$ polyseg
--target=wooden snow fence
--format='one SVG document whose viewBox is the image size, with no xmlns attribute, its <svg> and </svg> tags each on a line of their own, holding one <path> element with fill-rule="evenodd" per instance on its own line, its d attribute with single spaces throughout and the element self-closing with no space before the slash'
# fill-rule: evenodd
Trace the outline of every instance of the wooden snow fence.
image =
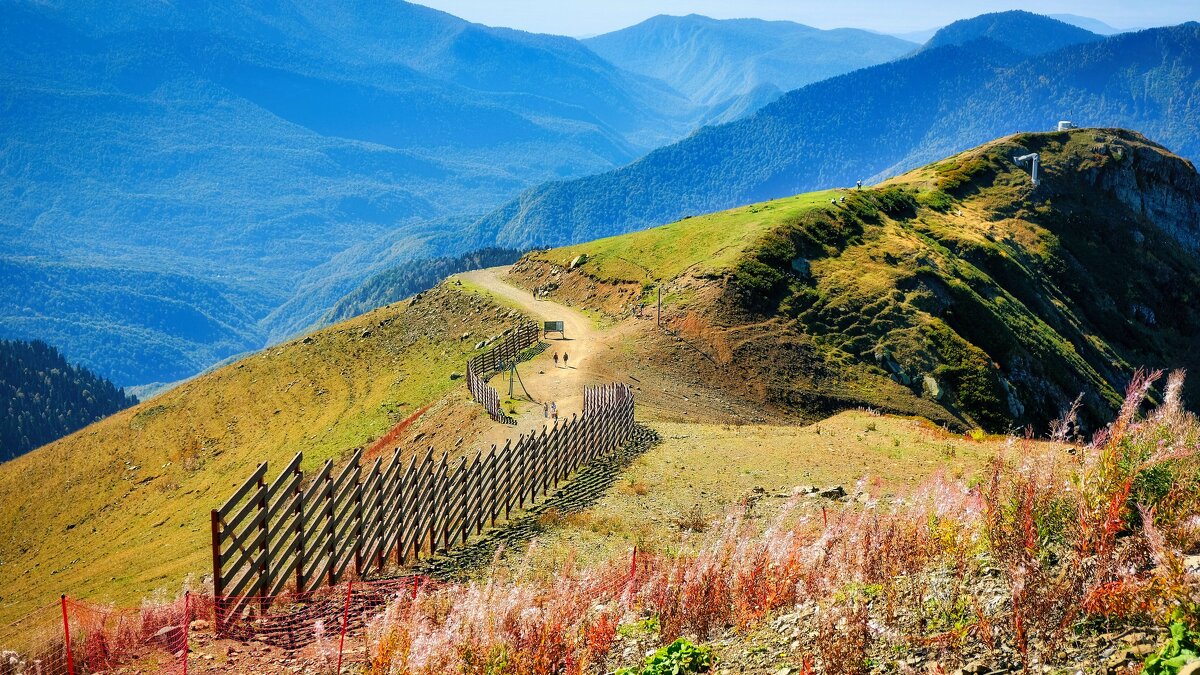
<svg viewBox="0 0 1200 675">
<path fill-rule="evenodd" d="M 487 383 L 492 377 L 518 358 L 524 350 L 538 343 L 542 337 L 537 323 L 529 322 L 520 325 L 491 349 L 468 360 L 466 380 L 468 388 L 474 400 L 482 405 L 491 417 L 498 422 L 508 424 L 516 422 L 503 412 L 499 393 Z"/>
<path fill-rule="evenodd" d="M 363 467 L 361 450 L 355 452 L 346 465 L 336 472 L 330 459 L 306 477 L 301 452 L 271 481 L 264 461 L 221 507 L 211 511 L 213 574 L 219 631 L 225 619 L 255 610 L 265 613 L 272 597 L 287 591 L 300 594 L 339 582 L 350 572 L 357 578 L 381 572 L 390 559 L 400 566 L 421 556 L 446 551 L 458 545 L 549 493 L 577 470 L 625 445 L 633 435 L 634 402 L 631 390 L 623 383 L 585 388 L 585 412 L 486 451 L 452 459 L 447 452 L 436 453 L 432 447 L 404 461 L 400 449 Z"/>
</svg>

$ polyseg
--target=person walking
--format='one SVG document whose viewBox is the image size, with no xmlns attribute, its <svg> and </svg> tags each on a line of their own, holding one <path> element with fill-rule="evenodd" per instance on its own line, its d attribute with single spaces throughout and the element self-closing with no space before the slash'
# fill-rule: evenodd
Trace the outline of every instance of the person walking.
<svg viewBox="0 0 1200 675">
<path fill-rule="evenodd" d="M 557 369 L 559 362 L 559 356 L 557 352 L 554 352 L 553 356 L 554 364 L 555 362 L 555 366 Z"/>
<path fill-rule="evenodd" d="M 550 404 L 551 408 L 551 416 L 553 420 L 558 420 L 558 414 L 556 402 L 553 402 Z"/>
<path fill-rule="evenodd" d="M 569 357 L 568 353 L 564 352 L 563 357 L 563 363 L 564 367 L 568 367 L 568 361 Z"/>
<path fill-rule="evenodd" d="M 543 406 L 544 418 L 549 418 L 549 404 L 544 402 Z"/>
</svg>

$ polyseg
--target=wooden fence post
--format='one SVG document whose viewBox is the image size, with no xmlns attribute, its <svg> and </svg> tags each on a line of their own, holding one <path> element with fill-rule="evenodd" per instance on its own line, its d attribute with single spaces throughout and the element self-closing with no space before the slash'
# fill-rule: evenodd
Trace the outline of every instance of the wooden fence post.
<svg viewBox="0 0 1200 675">
<path fill-rule="evenodd" d="M 211 509 L 211 520 L 212 552 L 213 563 L 214 609 L 214 635 L 221 636 L 223 628 L 224 578 L 222 573 L 221 552 L 220 516 L 217 509 Z"/>
<path fill-rule="evenodd" d="M 500 456 L 503 466 L 498 468 L 497 475 L 497 489 L 498 495 L 502 495 L 504 515 L 505 520 L 510 519 L 512 501 L 511 474 L 512 474 L 513 456 L 514 451 L 511 444 L 511 440 L 506 440 Z"/>
<path fill-rule="evenodd" d="M 266 596 L 270 584 L 269 571 L 270 566 L 269 545 L 269 513 L 268 494 L 265 471 L 258 481 L 260 496 L 258 502 L 258 510 L 260 514 L 260 521 L 259 528 L 261 539 L 260 552 L 259 577 L 254 594 L 259 596 L 260 613 L 265 614 L 269 605 L 269 600 Z"/>
</svg>

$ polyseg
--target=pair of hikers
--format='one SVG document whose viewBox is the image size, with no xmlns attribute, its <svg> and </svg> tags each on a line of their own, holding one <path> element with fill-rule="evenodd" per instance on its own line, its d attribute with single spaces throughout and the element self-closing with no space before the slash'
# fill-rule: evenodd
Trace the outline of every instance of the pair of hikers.
<svg viewBox="0 0 1200 675">
<path fill-rule="evenodd" d="M 557 406 L 555 402 L 543 403 L 544 418 L 551 419 L 557 420 L 558 416 Z"/>
<path fill-rule="evenodd" d="M 568 367 L 569 353 L 564 352 L 562 356 L 562 361 L 563 367 Z M 556 351 L 553 355 L 553 359 L 555 363 L 556 367 L 558 367 L 559 361 L 559 355 Z"/>
</svg>

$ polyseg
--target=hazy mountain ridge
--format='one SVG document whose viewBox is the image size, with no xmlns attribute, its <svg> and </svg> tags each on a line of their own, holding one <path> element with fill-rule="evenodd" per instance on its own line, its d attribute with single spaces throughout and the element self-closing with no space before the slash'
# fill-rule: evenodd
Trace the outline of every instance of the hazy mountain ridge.
<svg viewBox="0 0 1200 675">
<path fill-rule="evenodd" d="M 193 368 L 261 345 L 282 326 L 305 326 L 373 270 L 335 267 L 345 252 L 383 238 L 420 240 L 439 233 L 441 215 L 481 214 L 525 186 L 547 179 L 589 173 L 619 164 L 686 131 L 694 114 L 686 100 L 663 85 L 619 70 L 573 40 L 483 27 L 416 5 L 368 0 L 319 10 L 297 3 L 176 4 L 14 3 L 1 12 L 0 107 L 19 112 L 3 118 L 0 253 L 11 259 L 36 258 L 40 265 L 169 274 L 195 281 L 196 289 L 160 300 L 170 304 L 211 284 L 235 288 L 251 314 L 233 313 L 224 319 L 235 338 L 232 344 L 113 305 L 96 314 L 57 320 L 59 327 L 14 315 L 0 316 L 0 336 L 50 338 L 68 354 L 126 384 L 175 380 L 196 372 Z M 16 307 L 62 304 L 84 290 L 60 275 L 58 284 L 17 288 Z M 307 297 L 326 295 L 318 279 L 297 290 L 294 278 L 322 266 L 342 285 L 322 307 L 308 308 Z M 132 360 L 108 347 L 123 341 L 125 353 L 154 352 L 169 342 L 188 355 L 176 360 Z M 300 290 L 305 294 L 296 316 L 273 313 Z M 155 290 L 130 288 L 129 293 L 147 295 Z"/>
<path fill-rule="evenodd" d="M 1200 24 L 1191 23 L 1169 28 L 1154 29 L 1071 46 L 1043 56 L 1026 57 L 990 39 L 924 50 L 910 58 L 861 70 L 790 92 L 747 119 L 705 129 L 622 168 L 594 176 L 538 186 L 483 219 L 477 227 L 504 247 L 552 245 L 631 231 L 693 214 L 862 180 L 886 177 L 1011 132 L 1051 128 L 1059 119 L 1070 119 L 1082 125 L 1125 126 L 1148 133 L 1184 157 L 1200 157 L 1197 129 L 1200 119 Z"/>
<path fill-rule="evenodd" d="M 1021 53 L 1033 55 L 1048 53 L 1073 45 L 1100 40 L 1101 36 L 1072 24 L 1045 16 L 1019 10 L 993 13 L 954 22 L 938 30 L 921 49 L 933 49 L 949 45 L 960 45 L 983 39 L 993 40 Z"/>
<path fill-rule="evenodd" d="M 719 20 L 694 14 L 686 16 L 656 16 L 632 27 L 584 40 L 588 47 L 619 67 L 662 80 L 701 105 L 724 109 L 747 109 L 751 101 L 765 102 L 763 90 L 770 88 L 783 92 L 823 79 L 896 58 L 914 49 L 914 44 L 893 37 L 856 29 L 821 30 L 793 22 L 752 19 Z M 736 117 L 710 114 L 709 119 L 732 119 Z"/>
</svg>

